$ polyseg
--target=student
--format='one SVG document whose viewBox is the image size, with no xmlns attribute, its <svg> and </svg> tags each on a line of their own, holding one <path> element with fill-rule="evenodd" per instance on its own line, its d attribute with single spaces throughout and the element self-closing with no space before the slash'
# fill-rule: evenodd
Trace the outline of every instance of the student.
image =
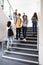
<svg viewBox="0 0 43 65">
<path fill-rule="evenodd" d="M 17 18 L 17 8 L 13 14 L 14 22 Z"/>
<path fill-rule="evenodd" d="M 26 36 L 27 28 L 28 18 L 27 20 L 27 15 L 24 15 L 23 20 L 22 27 L 23 35 L 24 39 L 22 40 L 26 41 Z"/>
<path fill-rule="evenodd" d="M 20 37 L 21 29 L 22 25 L 21 27 L 22 21 L 20 17 L 21 15 L 19 12 L 17 20 L 15 21 L 16 31 L 16 39 L 18 40 L 19 39 L 20 41 Z"/>
<path fill-rule="evenodd" d="M 17 19 L 17 8 L 13 14 L 14 22 L 14 24 Z M 15 26 L 14 27 L 15 37 L 16 39 L 16 30 Z"/>
<path fill-rule="evenodd" d="M 35 12 L 32 18 L 32 24 L 33 24 L 32 28 L 33 32 L 37 32 L 37 25 L 38 17 L 36 12 Z"/>
<path fill-rule="evenodd" d="M 24 19 L 25 13 L 24 11 L 22 18 Z"/>
<path fill-rule="evenodd" d="M 14 35 L 12 30 L 11 23 L 9 20 L 7 23 L 7 27 L 8 37 L 7 48 L 9 51 L 9 45 L 12 46 L 13 38 Z"/>
</svg>

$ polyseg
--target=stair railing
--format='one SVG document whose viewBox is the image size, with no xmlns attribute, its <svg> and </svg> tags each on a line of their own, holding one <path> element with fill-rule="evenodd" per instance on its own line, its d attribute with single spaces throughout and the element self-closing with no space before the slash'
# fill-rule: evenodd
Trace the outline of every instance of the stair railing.
<svg viewBox="0 0 43 65">
<path fill-rule="evenodd" d="M 12 6 L 9 1 L 10 0 L 0 0 L 0 5 L 2 9 L 2 11 L 3 9 L 5 13 L 12 21 L 14 11 Z"/>
</svg>

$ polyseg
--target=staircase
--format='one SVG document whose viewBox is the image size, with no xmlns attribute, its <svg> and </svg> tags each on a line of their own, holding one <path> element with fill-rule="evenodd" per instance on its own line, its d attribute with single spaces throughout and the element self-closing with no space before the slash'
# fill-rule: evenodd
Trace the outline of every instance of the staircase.
<svg viewBox="0 0 43 65">
<path fill-rule="evenodd" d="M 36 33 L 35 31 L 36 35 L 33 35 L 33 31 L 32 33 L 31 29 L 27 28 L 27 38 L 26 36 L 27 41 L 23 41 L 22 30 L 21 33 L 21 40 L 17 40 L 15 39 L 13 43 L 13 47 L 10 47 L 9 45 L 10 51 L 6 50 L 4 50 L 4 54 L 2 56 L 3 58 L 13 60 L 14 62 L 18 62 L 17 63 L 17 65 L 20 65 L 18 63 L 22 63 L 20 64 L 23 65 L 38 65 L 39 64 L 38 59 L 38 55 L 37 42 L 37 31 Z"/>
</svg>

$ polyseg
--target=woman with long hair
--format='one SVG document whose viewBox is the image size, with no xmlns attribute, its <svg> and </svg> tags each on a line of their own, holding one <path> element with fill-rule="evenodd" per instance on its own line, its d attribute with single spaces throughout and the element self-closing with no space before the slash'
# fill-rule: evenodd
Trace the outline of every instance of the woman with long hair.
<svg viewBox="0 0 43 65">
<path fill-rule="evenodd" d="M 27 15 L 24 15 L 23 20 L 22 26 L 23 36 L 24 39 L 22 40 L 26 41 L 26 37 L 27 27 L 28 20 Z"/>
<path fill-rule="evenodd" d="M 32 25 L 33 23 L 32 30 L 33 32 L 37 32 L 37 25 L 38 17 L 36 12 L 35 12 L 31 20 L 32 20 Z"/>
</svg>

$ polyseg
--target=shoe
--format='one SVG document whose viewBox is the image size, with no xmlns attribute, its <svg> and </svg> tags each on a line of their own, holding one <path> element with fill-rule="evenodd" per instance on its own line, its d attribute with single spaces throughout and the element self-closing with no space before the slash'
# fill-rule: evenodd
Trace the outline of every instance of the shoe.
<svg viewBox="0 0 43 65">
<path fill-rule="evenodd" d="M 25 41 L 26 41 L 26 39 L 22 39 Z"/>
<path fill-rule="evenodd" d="M 10 51 L 9 47 L 7 50 Z"/>
<path fill-rule="evenodd" d="M 8 45 L 11 47 L 13 47 L 13 44 Z"/>
<path fill-rule="evenodd" d="M 13 44 L 10 46 L 13 47 Z"/>
</svg>

